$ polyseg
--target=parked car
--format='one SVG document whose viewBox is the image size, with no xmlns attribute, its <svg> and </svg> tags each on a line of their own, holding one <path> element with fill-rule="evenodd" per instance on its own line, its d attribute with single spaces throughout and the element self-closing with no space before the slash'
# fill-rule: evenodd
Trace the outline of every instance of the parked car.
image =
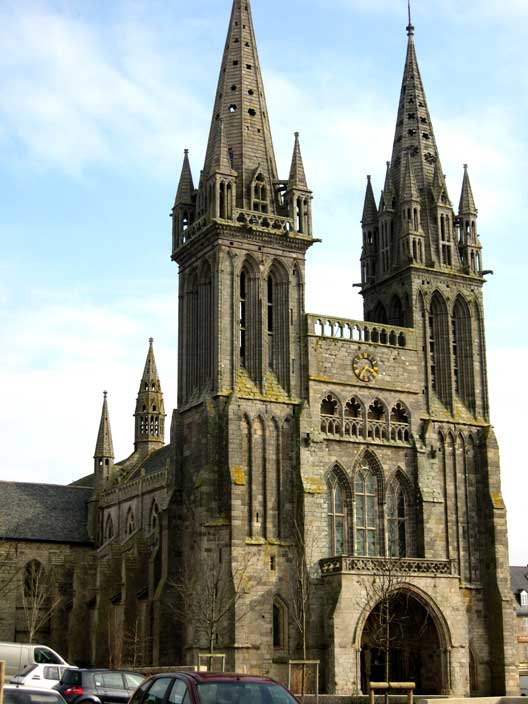
<svg viewBox="0 0 528 704">
<path fill-rule="evenodd" d="M 258 676 L 220 673 L 184 672 L 180 673 L 165 673 L 152 676 L 142 683 L 131 698 L 129 704 L 298 704 L 297 699 L 283 686 L 270 678 Z"/>
<path fill-rule="evenodd" d="M 60 680 L 64 671 L 73 666 L 67 665 L 44 665 L 35 663 L 27 666 L 23 671 L 11 678 L 11 684 L 22 685 L 28 687 L 44 689 L 52 689 Z"/>
<path fill-rule="evenodd" d="M 80 669 L 68 668 L 64 672 L 59 683 L 53 687 L 65 698 L 67 704 L 115 704 L 126 703 L 136 689 L 145 679 L 141 674 L 118 670 L 98 669 Z"/>
<path fill-rule="evenodd" d="M 6 664 L 5 676 L 8 681 L 17 674 L 22 672 L 28 665 L 35 664 L 56 664 L 69 665 L 60 655 L 50 648 L 46 646 L 35 644 L 29 644 L 10 642 L 0 642 L 0 660 L 4 660 Z"/>
<path fill-rule="evenodd" d="M 6 684 L 3 690 L 3 700 L 4 704 L 66 704 L 62 696 L 56 691 L 48 689 L 41 689 L 22 687 L 16 685 Z"/>
</svg>

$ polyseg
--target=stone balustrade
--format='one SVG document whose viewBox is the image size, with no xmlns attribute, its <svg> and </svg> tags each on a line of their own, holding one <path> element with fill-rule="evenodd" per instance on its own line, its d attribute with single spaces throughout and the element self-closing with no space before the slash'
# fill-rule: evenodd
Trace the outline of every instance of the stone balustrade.
<svg viewBox="0 0 528 704">
<path fill-rule="evenodd" d="M 416 337 L 414 329 L 348 319 L 336 318 L 309 313 L 306 317 L 308 335 L 353 342 L 358 342 L 403 348 L 414 348 L 416 344 Z"/>
<path fill-rule="evenodd" d="M 444 575 L 450 576 L 455 574 L 453 561 L 447 560 L 431 560 L 420 558 L 400 558 L 372 557 L 338 556 L 328 558 L 323 558 L 319 563 L 322 575 L 344 574 L 351 573 L 381 574 L 410 575 L 431 575 L 435 576 Z"/>
</svg>

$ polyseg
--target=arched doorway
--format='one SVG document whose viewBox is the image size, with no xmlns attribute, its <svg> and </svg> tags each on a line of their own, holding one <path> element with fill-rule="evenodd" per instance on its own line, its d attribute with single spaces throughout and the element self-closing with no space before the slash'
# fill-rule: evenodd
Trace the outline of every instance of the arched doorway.
<svg viewBox="0 0 528 704">
<path fill-rule="evenodd" d="M 446 683 L 445 642 L 439 630 L 436 617 L 424 602 L 407 590 L 398 590 L 388 595 L 373 608 L 366 620 L 361 637 L 361 684 L 363 692 L 368 692 L 368 681 L 384 682 L 387 675 L 386 662 L 388 657 L 389 680 L 395 682 L 404 682 L 411 681 L 416 683 L 416 692 L 420 694 L 441 694 L 446 692 Z"/>
</svg>

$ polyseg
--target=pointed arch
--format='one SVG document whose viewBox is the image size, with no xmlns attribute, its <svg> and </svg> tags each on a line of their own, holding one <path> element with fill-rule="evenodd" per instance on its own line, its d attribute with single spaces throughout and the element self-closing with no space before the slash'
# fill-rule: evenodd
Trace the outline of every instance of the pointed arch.
<svg viewBox="0 0 528 704">
<path fill-rule="evenodd" d="M 106 542 L 110 540 L 114 537 L 114 527 L 113 520 L 111 514 L 108 514 L 105 521 L 104 532 L 103 537 L 103 541 Z"/>
<path fill-rule="evenodd" d="M 389 311 L 389 317 L 388 324 L 393 325 L 400 327 L 405 327 L 405 321 L 404 308 L 401 300 L 398 294 L 394 293 L 391 299 Z"/>
<path fill-rule="evenodd" d="M 451 386 L 451 369 L 449 343 L 450 338 L 448 309 L 445 299 L 437 289 L 432 296 L 429 310 L 428 323 L 430 379 L 431 387 L 441 402 L 446 406 L 450 406 L 452 401 Z"/>
<path fill-rule="evenodd" d="M 456 298 L 453 306 L 451 322 L 451 333 L 452 361 L 455 392 L 469 410 L 475 412 L 475 398 L 473 356 L 472 324 L 469 306 L 465 298 L 460 293 Z"/>
<path fill-rule="evenodd" d="M 365 407 L 363 402 L 359 397 L 353 396 L 346 402 L 344 410 L 344 432 L 345 436 L 355 438 L 363 438 L 365 435 Z"/>
<path fill-rule="evenodd" d="M 338 463 L 335 463 L 327 473 L 326 479 L 327 495 L 328 533 L 329 541 L 328 548 L 330 556 L 348 554 L 349 550 L 349 515 L 351 503 L 351 489 L 346 473 Z"/>
<path fill-rule="evenodd" d="M 385 493 L 383 471 L 378 459 L 375 454 L 368 450 L 362 454 L 356 463 L 353 476 L 354 498 L 354 553 L 359 556 L 377 556 L 384 554 L 383 513 L 383 505 Z"/>
<path fill-rule="evenodd" d="M 393 557 L 407 557 L 411 555 L 412 526 L 411 521 L 414 514 L 414 505 L 412 488 L 408 478 L 399 467 L 394 474 L 387 488 L 386 503 L 388 556 Z"/>
<path fill-rule="evenodd" d="M 265 291 L 266 299 L 265 314 L 267 341 L 267 367 L 274 372 L 281 386 L 287 390 L 289 389 L 289 367 L 288 363 L 289 357 L 288 347 L 289 339 L 289 274 L 284 264 L 275 258 L 271 264 L 265 282 Z"/>
<path fill-rule="evenodd" d="M 340 401 L 336 395 L 330 392 L 321 400 L 320 407 L 320 422 L 321 432 L 330 435 L 340 435 L 342 426 L 342 406 Z"/>
<path fill-rule="evenodd" d="M 198 316 L 195 322 L 197 329 L 197 345 L 194 350 L 197 358 L 197 385 L 200 390 L 211 386 L 213 375 L 213 351 L 214 317 L 212 269 L 210 262 L 206 257 L 201 263 L 198 274 Z"/>
<path fill-rule="evenodd" d="M 260 382 L 259 363 L 259 354 L 262 332 L 259 323 L 259 267 L 254 258 L 249 254 L 244 257 L 238 278 L 239 337 L 239 352 L 240 366 L 245 368 L 255 383 Z"/>
<path fill-rule="evenodd" d="M 367 419 L 368 437 L 374 440 L 388 440 L 389 436 L 388 429 L 389 418 L 388 409 L 385 403 L 381 399 L 377 398 L 368 406 L 367 415 Z"/>
<path fill-rule="evenodd" d="M 286 601 L 279 595 L 275 593 L 273 600 L 273 616 L 272 620 L 273 634 L 273 647 L 275 652 L 279 651 L 284 652 L 288 651 L 289 631 L 288 627 L 289 623 L 288 607 Z"/>
<path fill-rule="evenodd" d="M 155 498 L 154 498 L 151 503 L 149 514 L 149 532 L 154 533 L 159 530 L 159 507 L 157 502 Z"/>
<path fill-rule="evenodd" d="M 409 409 L 402 401 L 398 401 L 391 409 L 390 418 L 390 436 L 392 441 L 399 442 L 410 442 L 410 435 L 411 419 Z"/>
<path fill-rule="evenodd" d="M 372 312 L 372 322 L 380 324 L 388 324 L 388 319 L 386 309 L 384 305 L 379 301 L 378 301 L 375 306 Z"/>
<path fill-rule="evenodd" d="M 129 506 L 126 514 L 125 527 L 125 537 L 130 537 L 136 530 L 136 525 L 134 512 L 131 506 Z"/>
</svg>

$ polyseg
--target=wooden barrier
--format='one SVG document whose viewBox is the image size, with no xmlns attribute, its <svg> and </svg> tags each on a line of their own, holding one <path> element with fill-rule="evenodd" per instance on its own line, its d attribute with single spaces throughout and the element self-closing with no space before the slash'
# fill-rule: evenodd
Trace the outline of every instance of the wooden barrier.
<svg viewBox="0 0 528 704">
<path fill-rule="evenodd" d="M 378 691 L 383 692 L 387 692 L 387 690 L 407 690 L 407 700 L 408 704 L 413 704 L 414 691 L 416 687 L 415 683 L 409 682 L 369 682 L 369 704 L 375 704 L 375 693 Z"/>
<path fill-rule="evenodd" d="M 3 692 L 5 677 L 5 663 L 4 661 L 0 661 L 0 704 L 3 704 Z"/>
</svg>

